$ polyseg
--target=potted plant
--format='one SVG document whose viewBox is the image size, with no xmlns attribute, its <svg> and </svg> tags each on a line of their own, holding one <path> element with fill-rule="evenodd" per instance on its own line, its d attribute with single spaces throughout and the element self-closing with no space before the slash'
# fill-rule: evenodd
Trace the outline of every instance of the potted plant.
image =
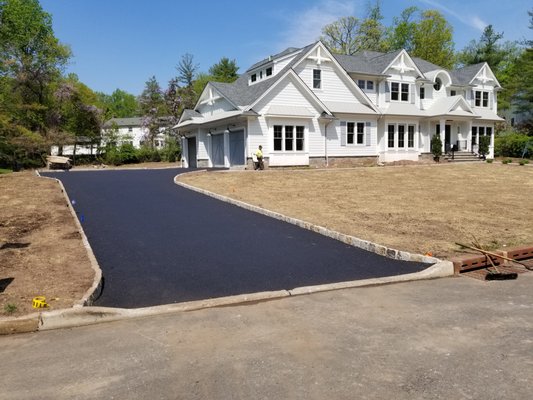
<svg viewBox="0 0 533 400">
<path fill-rule="evenodd" d="M 442 142 L 439 136 L 440 135 L 434 135 L 431 140 L 431 152 L 433 156 L 434 160 L 434 161 L 439 162 L 442 155 Z"/>
</svg>

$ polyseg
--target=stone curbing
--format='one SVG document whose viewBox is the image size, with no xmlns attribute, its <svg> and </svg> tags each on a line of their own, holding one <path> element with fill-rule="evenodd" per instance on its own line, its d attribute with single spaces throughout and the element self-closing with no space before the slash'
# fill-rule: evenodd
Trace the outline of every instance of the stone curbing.
<svg viewBox="0 0 533 400">
<path fill-rule="evenodd" d="M 181 182 L 177 179 L 181 176 L 197 174 L 205 172 L 205 170 L 200 170 L 177 175 L 174 179 L 175 184 L 194 191 L 257 213 L 265 215 L 300 227 L 320 234 L 342 242 L 349 245 L 393 259 L 431 264 L 439 263 L 442 260 L 436 258 L 418 254 L 414 254 L 407 252 L 394 249 L 375 243 L 338 232 L 298 219 L 290 217 L 280 213 L 274 212 L 264 208 L 253 205 L 225 196 Z"/>
</svg>

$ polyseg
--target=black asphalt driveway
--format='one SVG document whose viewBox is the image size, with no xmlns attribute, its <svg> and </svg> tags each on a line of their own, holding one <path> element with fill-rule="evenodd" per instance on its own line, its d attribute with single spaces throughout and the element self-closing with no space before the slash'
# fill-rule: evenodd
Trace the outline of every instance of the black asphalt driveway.
<svg viewBox="0 0 533 400">
<path fill-rule="evenodd" d="M 427 265 L 390 259 L 352 247 L 310 231 L 222 202 L 175 185 L 173 181 L 174 176 L 188 170 L 178 169 L 160 170 L 114 170 L 47 173 L 43 175 L 59 178 L 64 184 L 103 272 L 105 279 L 105 290 L 95 305 L 129 308 L 157 305 L 263 291 L 286 289 L 304 286 L 404 274 L 423 270 Z"/>
</svg>

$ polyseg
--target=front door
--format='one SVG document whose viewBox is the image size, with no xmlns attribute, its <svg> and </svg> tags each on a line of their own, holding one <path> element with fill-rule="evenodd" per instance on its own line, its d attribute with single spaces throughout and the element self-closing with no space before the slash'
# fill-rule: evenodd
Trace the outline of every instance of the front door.
<svg viewBox="0 0 533 400">
<path fill-rule="evenodd" d="M 229 136 L 230 152 L 230 166 L 240 166 L 245 165 L 245 152 L 244 131 L 231 132 Z"/>
</svg>

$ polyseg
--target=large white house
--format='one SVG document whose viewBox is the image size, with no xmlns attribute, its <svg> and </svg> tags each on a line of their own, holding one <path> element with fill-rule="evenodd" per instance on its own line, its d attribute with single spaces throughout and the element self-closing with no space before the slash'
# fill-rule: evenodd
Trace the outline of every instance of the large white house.
<svg viewBox="0 0 533 400">
<path fill-rule="evenodd" d="M 477 153 L 480 136 L 490 136 L 491 142 L 489 158 L 493 156 L 494 123 L 502 120 L 497 114 L 497 94 L 501 87 L 488 65 L 483 63 L 451 71 L 410 55 L 404 50 L 387 53 L 364 51 L 352 56 L 332 54 L 321 41 L 302 48 L 291 48 L 254 64 L 235 83 L 208 83 L 194 109 L 184 111 L 176 128 L 182 139 L 183 159 L 185 167 L 241 167 L 251 164 L 251 154 L 262 144 L 266 163 L 271 166 L 325 165 L 414 160 L 430 156 L 430 143 L 432 135 L 440 135 L 445 153 L 455 146 L 458 151 Z"/>
</svg>

